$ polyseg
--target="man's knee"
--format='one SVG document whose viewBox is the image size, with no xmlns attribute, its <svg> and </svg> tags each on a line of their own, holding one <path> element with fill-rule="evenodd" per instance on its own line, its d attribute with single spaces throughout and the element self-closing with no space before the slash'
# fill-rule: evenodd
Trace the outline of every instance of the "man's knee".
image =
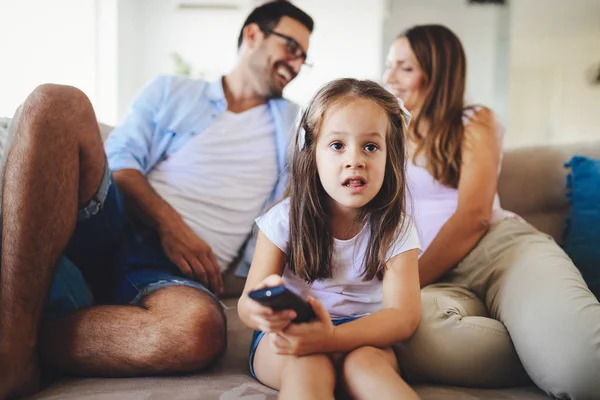
<svg viewBox="0 0 600 400">
<path fill-rule="evenodd" d="M 159 290 L 147 298 L 143 305 L 149 308 L 157 327 L 152 329 L 156 335 L 155 349 L 170 358 L 168 372 L 191 371 L 202 368 L 220 356 L 226 348 L 226 320 L 220 306 L 213 298 L 197 289 L 183 286 L 176 286 Z"/>
<path fill-rule="evenodd" d="M 71 114 L 81 110 L 88 110 L 91 106 L 91 102 L 85 93 L 79 89 L 72 86 L 46 83 L 37 86 L 26 99 L 23 108 L 25 109 L 33 107 L 41 111 L 52 113 L 63 112 Z"/>
<path fill-rule="evenodd" d="M 24 123 L 30 125 L 43 124 L 45 129 L 28 129 L 24 130 L 24 134 L 43 134 L 47 133 L 60 134 L 77 133 L 77 130 L 63 129 L 53 130 L 53 124 L 58 122 L 67 129 L 69 121 L 75 123 L 79 121 L 84 121 L 95 122 L 95 115 L 90 100 L 80 89 L 70 86 L 54 84 L 42 84 L 35 88 L 25 101 L 17 114 L 18 121 L 14 121 L 20 124 Z"/>
</svg>

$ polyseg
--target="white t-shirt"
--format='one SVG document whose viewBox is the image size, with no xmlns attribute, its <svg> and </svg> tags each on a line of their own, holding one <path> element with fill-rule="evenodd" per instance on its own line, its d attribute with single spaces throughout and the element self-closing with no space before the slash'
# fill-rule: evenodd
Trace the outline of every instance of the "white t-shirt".
<svg viewBox="0 0 600 400">
<path fill-rule="evenodd" d="M 237 255 L 241 246 L 251 231 L 254 220 L 260 213 L 273 190 L 278 174 L 274 123 L 267 105 L 261 105 L 241 113 L 226 112 L 215 120 L 213 124 L 193 138 L 175 153 L 156 166 L 148 175 L 148 180 L 155 191 L 177 211 L 194 232 L 210 245 L 223 271 Z"/>
<path fill-rule="evenodd" d="M 311 296 L 320 300 L 328 311 L 332 319 L 363 316 L 380 310 L 382 303 L 382 281 L 376 278 L 370 281 L 363 281 L 362 274 L 364 270 L 364 260 L 370 235 L 367 223 L 356 236 L 348 240 L 334 239 L 331 262 L 333 270 L 332 278 L 328 279 L 315 281 L 311 284 L 294 275 L 286 265 L 283 275 L 286 286 L 291 290 L 302 297 Z M 269 240 L 285 253 L 289 238 L 289 211 L 290 203 L 289 198 L 282 201 L 256 220 L 258 227 Z M 417 231 L 411 219 L 407 219 L 405 231 L 396 239 L 387 253 L 386 261 L 399 254 L 412 249 L 420 249 Z"/>
</svg>

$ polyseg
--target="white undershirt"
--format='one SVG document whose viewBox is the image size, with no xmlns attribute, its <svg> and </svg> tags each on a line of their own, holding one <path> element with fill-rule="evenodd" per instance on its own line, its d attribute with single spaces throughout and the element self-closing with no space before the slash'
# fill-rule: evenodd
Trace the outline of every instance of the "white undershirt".
<svg viewBox="0 0 600 400">
<path fill-rule="evenodd" d="M 213 124 L 193 138 L 180 149 L 155 167 L 147 177 L 154 190 L 178 212 L 195 233 L 210 245 L 222 270 L 228 267 L 235 257 L 251 230 L 254 219 L 261 211 L 272 191 L 278 175 L 274 122 L 267 105 L 261 105 L 241 113 L 226 112 L 215 120 Z"/>
</svg>

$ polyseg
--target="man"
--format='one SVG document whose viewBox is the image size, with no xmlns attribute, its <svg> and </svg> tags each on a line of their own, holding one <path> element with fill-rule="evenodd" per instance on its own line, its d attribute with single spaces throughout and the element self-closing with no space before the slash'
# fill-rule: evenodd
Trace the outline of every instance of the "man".
<svg viewBox="0 0 600 400">
<path fill-rule="evenodd" d="M 2 207 L 3 212 L 0 299 L 0 399 L 30 393 L 38 388 L 40 362 L 56 371 L 90 375 L 118 376 L 171 373 L 199 369 L 216 358 L 226 346 L 226 324 L 216 296 L 222 291 L 221 273 L 234 259 L 249 234 L 254 220 L 268 200 L 275 196 L 289 134 L 298 111 L 296 106 L 281 98 L 283 88 L 296 76 L 305 60 L 313 21 L 308 15 L 286 1 L 275 1 L 256 8 L 245 22 L 239 38 L 239 58 L 234 70 L 214 83 L 177 77 L 158 77 L 140 92 L 123 124 L 116 129 L 103 147 L 92 107 L 84 94 L 71 86 L 41 85 L 28 97 L 12 123 L 16 134 L 5 165 Z M 98 305 L 94 306 L 82 275 L 88 284 Z"/>
</svg>

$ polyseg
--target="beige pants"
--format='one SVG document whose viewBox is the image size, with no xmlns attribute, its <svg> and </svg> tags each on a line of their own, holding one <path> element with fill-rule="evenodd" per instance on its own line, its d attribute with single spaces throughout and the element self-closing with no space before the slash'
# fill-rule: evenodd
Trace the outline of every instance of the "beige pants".
<svg viewBox="0 0 600 400">
<path fill-rule="evenodd" d="M 552 238 L 517 220 L 505 220 L 493 226 L 466 258 L 439 282 L 422 289 L 422 320 L 412 339 L 395 346 L 402 369 L 409 380 L 472 387 L 496 387 L 526 384 L 531 380 L 550 395 L 563 398 L 582 399 L 600 399 L 600 305 L 588 288 L 573 263 Z"/>
</svg>

